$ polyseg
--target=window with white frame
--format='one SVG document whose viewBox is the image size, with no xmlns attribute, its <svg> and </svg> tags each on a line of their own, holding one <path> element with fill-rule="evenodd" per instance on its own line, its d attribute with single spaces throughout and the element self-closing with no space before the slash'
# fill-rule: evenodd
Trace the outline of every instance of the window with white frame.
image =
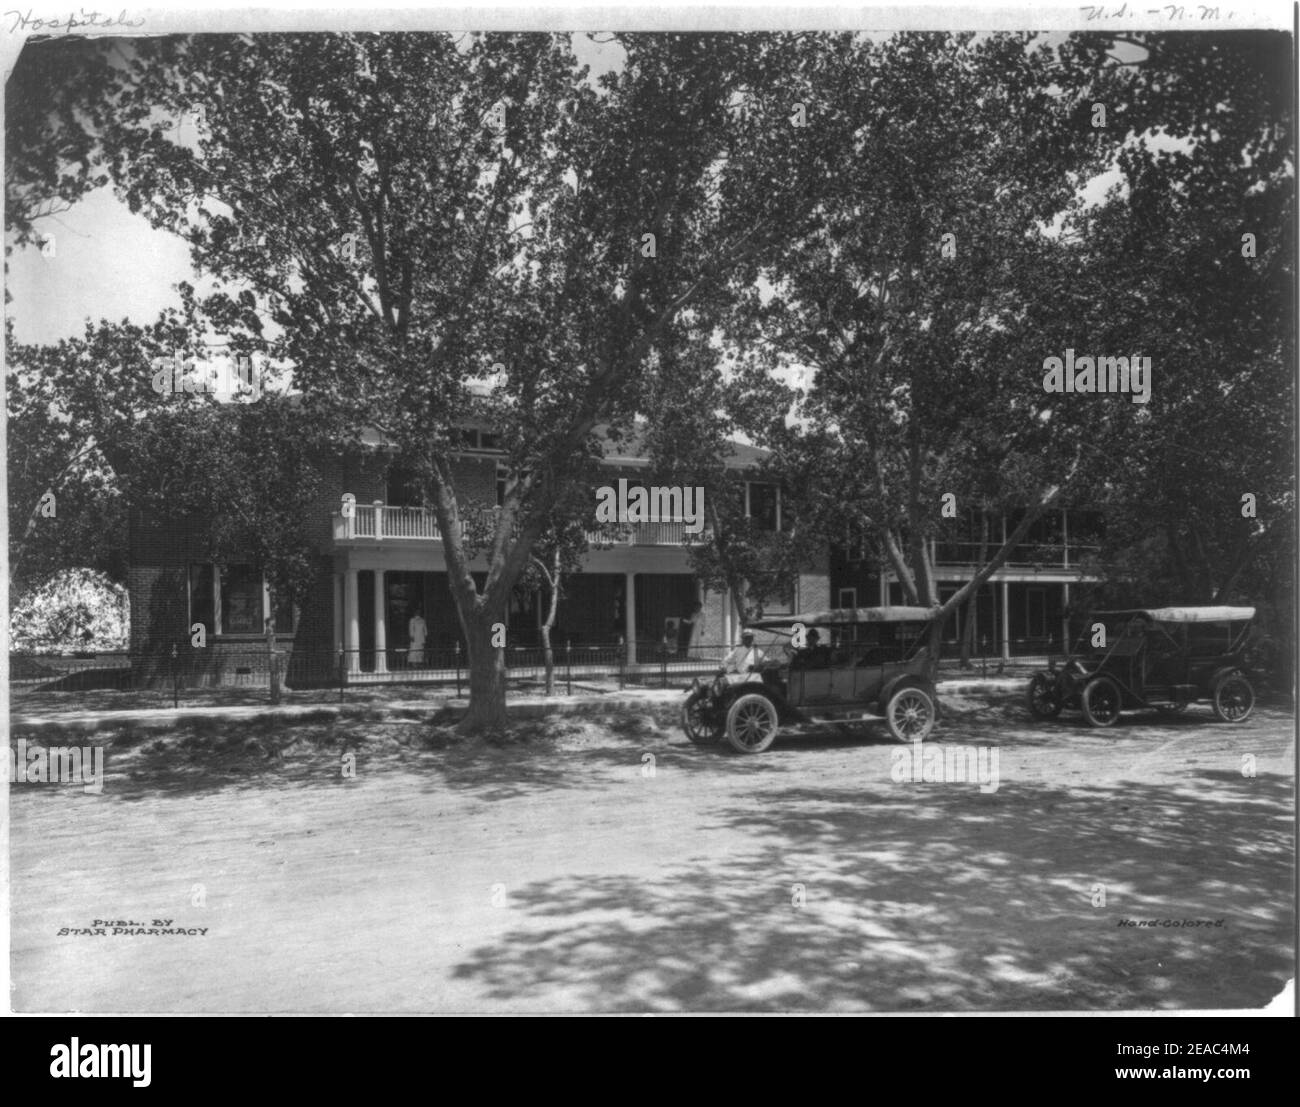
<svg viewBox="0 0 1300 1107">
<path fill-rule="evenodd" d="M 202 624 L 210 635 L 263 635 L 268 619 L 273 619 L 275 633 L 292 633 L 294 620 L 291 604 L 275 602 L 269 583 L 253 563 L 193 562 L 189 568 L 189 596 L 187 629 L 197 623 Z"/>
</svg>

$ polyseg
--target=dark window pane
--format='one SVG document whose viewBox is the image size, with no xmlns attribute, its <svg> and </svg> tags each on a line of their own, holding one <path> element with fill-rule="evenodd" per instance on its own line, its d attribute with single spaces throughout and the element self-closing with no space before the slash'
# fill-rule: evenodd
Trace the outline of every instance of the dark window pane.
<svg viewBox="0 0 1300 1107">
<path fill-rule="evenodd" d="M 294 628 L 293 619 L 293 608 L 291 603 L 286 600 L 281 600 L 272 593 L 274 629 L 277 634 L 285 634 L 292 633 Z"/>
<path fill-rule="evenodd" d="M 262 633 L 262 582 L 260 574 L 249 564 L 221 566 L 221 634 Z"/>
<path fill-rule="evenodd" d="M 777 527 L 777 487 L 773 484 L 751 483 L 749 487 L 750 497 L 750 516 L 755 526 L 764 530 L 774 531 Z"/>
<path fill-rule="evenodd" d="M 192 563 L 190 567 L 190 605 L 189 610 L 190 624 L 201 623 L 209 635 L 216 633 L 213 609 L 213 566 L 208 563 Z M 187 635 L 191 628 L 185 627 Z"/>
<path fill-rule="evenodd" d="M 386 502 L 389 506 L 402 507 L 419 507 L 423 505 L 423 499 L 420 493 L 415 475 L 411 470 L 394 466 L 389 469 L 386 482 Z"/>
</svg>

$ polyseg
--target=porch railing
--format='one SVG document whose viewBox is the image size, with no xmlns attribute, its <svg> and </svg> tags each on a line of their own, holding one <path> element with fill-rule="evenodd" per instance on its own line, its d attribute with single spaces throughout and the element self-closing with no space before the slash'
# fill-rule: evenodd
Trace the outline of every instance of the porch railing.
<svg viewBox="0 0 1300 1107">
<path fill-rule="evenodd" d="M 429 509 L 357 504 L 348 517 L 337 511 L 332 516 L 333 538 L 339 542 L 361 540 L 373 541 L 396 540 L 442 541 L 442 537 L 434 512 Z M 687 522 L 679 520 L 629 524 L 587 533 L 588 542 L 594 547 L 629 546 L 679 546 L 685 542 L 702 540 L 703 535 L 687 532 Z"/>
<path fill-rule="evenodd" d="M 1098 552 L 1099 546 L 1079 543 L 1041 543 L 1025 542 L 1014 546 L 1006 562 L 1008 566 L 1045 566 L 1076 567 L 1086 556 Z M 939 565 L 964 565 L 975 564 L 979 559 L 981 545 L 977 542 L 936 542 L 934 550 L 934 562 Z M 985 552 L 987 557 L 997 550 L 999 543 L 990 540 Z"/>
</svg>

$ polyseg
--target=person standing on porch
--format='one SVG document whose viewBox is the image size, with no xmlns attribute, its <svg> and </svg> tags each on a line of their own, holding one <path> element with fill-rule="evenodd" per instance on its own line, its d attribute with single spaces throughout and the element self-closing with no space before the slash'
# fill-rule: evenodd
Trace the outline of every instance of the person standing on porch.
<svg viewBox="0 0 1300 1107">
<path fill-rule="evenodd" d="M 427 637 L 427 625 L 421 613 L 421 609 L 417 607 L 410 618 L 408 625 L 409 642 L 408 667 L 422 667 L 424 663 L 425 644 Z"/>
<path fill-rule="evenodd" d="M 689 616 L 683 620 L 682 626 L 684 643 L 683 650 L 689 656 L 702 643 L 705 629 L 705 616 L 702 602 L 697 602 Z"/>
</svg>

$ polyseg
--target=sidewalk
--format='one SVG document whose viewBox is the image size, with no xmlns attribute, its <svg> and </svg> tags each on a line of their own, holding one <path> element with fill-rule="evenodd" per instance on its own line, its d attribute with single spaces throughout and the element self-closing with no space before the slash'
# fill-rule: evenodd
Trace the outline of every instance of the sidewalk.
<svg viewBox="0 0 1300 1107">
<path fill-rule="evenodd" d="M 395 719 L 426 719 L 436 714 L 451 721 L 468 709 L 468 697 L 448 695 L 341 703 L 206 705 L 90 710 L 50 713 L 12 712 L 9 719 L 11 733 L 89 733 L 126 725 L 148 730 L 166 730 L 181 722 L 263 720 L 305 721 L 380 715 Z M 508 710 L 512 720 L 534 719 L 552 715 L 617 713 L 650 708 L 676 708 L 684 696 L 680 686 L 663 689 L 629 689 L 599 693 L 588 692 L 547 697 L 534 694 L 508 696 Z M 998 698 L 1020 695 L 1025 681 L 1008 677 L 994 678 L 962 677 L 939 682 L 938 690 L 942 699 L 979 697 Z"/>
</svg>

